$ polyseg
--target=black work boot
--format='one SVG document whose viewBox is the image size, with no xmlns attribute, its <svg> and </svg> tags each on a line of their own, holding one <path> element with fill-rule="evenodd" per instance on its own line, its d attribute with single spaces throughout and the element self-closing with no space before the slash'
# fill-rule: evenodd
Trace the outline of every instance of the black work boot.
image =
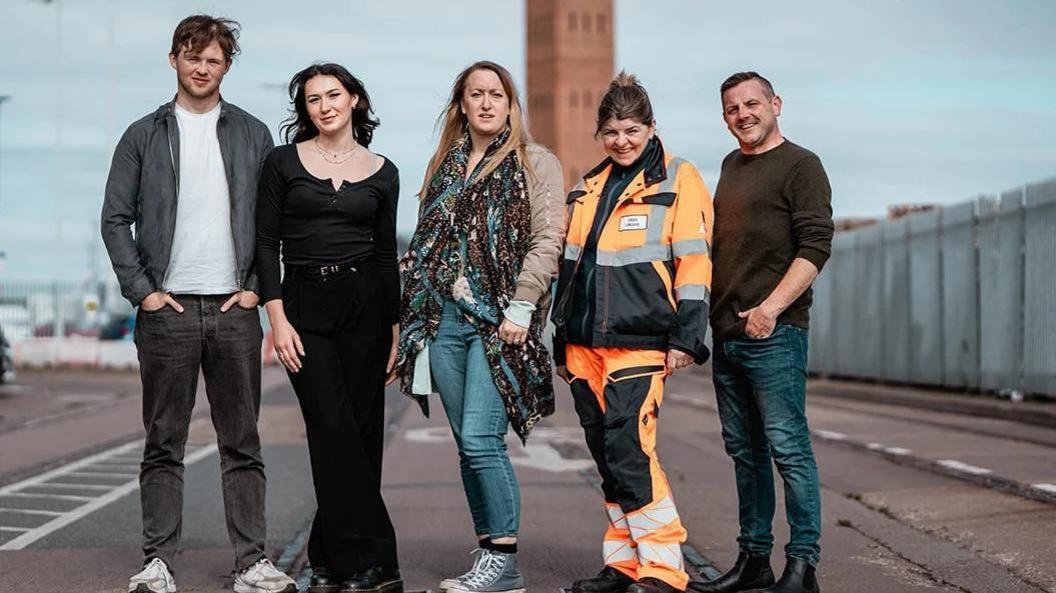
<svg viewBox="0 0 1056 593">
<path fill-rule="evenodd" d="M 635 582 L 633 579 L 616 569 L 606 565 L 597 576 L 574 581 L 572 587 L 573 593 L 624 593 L 630 585 Z"/>
<path fill-rule="evenodd" d="M 626 590 L 627 593 L 685 593 L 681 590 L 660 579 L 652 577 L 645 577 L 630 585 Z"/>
<path fill-rule="evenodd" d="M 775 579 L 770 563 L 770 556 L 754 555 L 741 551 L 734 566 L 722 575 L 710 581 L 691 581 L 688 586 L 688 590 L 698 593 L 732 593 L 767 587 L 774 584 Z"/>
<path fill-rule="evenodd" d="M 324 567 L 313 567 L 313 572 L 309 582 L 307 593 L 337 593 L 340 586 L 339 580 Z"/>
<path fill-rule="evenodd" d="M 815 573 L 815 568 L 805 561 L 797 558 L 788 557 L 782 576 L 774 585 L 764 589 L 762 593 L 820 593 L 820 588 Z"/>
<path fill-rule="evenodd" d="M 385 567 L 372 567 L 354 575 L 343 583 L 339 593 L 403 593 L 403 583 L 398 569 Z"/>
</svg>

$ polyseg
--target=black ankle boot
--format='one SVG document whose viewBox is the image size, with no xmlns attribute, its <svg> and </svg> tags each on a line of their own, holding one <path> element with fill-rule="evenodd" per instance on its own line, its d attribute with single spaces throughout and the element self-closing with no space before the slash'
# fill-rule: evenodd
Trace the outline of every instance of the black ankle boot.
<svg viewBox="0 0 1056 593">
<path fill-rule="evenodd" d="M 331 574 L 327 568 L 323 567 L 313 567 L 313 572 L 309 582 L 307 593 L 337 593 L 340 586 L 339 580 Z"/>
<path fill-rule="evenodd" d="M 802 559 L 788 557 L 782 576 L 776 583 L 768 588 L 764 589 L 762 593 L 820 593 L 820 588 L 815 573 L 815 568 Z"/>
<path fill-rule="evenodd" d="M 574 581 L 572 587 L 573 593 L 624 593 L 634 580 L 618 570 L 609 566 L 605 566 L 597 576 Z"/>
<path fill-rule="evenodd" d="M 403 593 L 403 583 L 398 569 L 385 567 L 372 567 L 356 574 L 342 584 L 339 593 Z"/>
<path fill-rule="evenodd" d="M 769 556 L 752 555 L 746 552 L 742 551 L 733 567 L 725 573 L 710 581 L 693 581 L 689 583 L 687 589 L 696 593 L 732 593 L 767 587 L 773 584 L 775 579 L 770 563 Z"/>
</svg>

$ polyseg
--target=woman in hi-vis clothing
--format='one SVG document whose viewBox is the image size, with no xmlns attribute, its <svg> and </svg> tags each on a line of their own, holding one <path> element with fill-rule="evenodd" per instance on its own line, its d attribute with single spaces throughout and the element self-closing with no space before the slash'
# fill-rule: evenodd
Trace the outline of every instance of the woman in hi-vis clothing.
<svg viewBox="0 0 1056 593">
<path fill-rule="evenodd" d="M 712 204 L 708 191 L 693 164 L 667 153 L 657 134 L 652 108 L 644 87 L 633 76 L 622 73 L 613 80 L 598 109 L 596 134 L 601 138 L 608 157 L 584 177 L 567 197 L 570 217 L 553 315 L 556 330 L 554 349 L 559 374 L 568 381 L 589 449 L 600 472 L 609 525 L 603 543 L 605 566 L 597 576 L 574 582 L 575 593 L 668 593 L 685 590 L 688 581 L 680 546 L 687 538 L 656 451 L 658 416 L 667 374 L 694 363 L 703 363 L 709 356 L 706 339 L 711 268 Z"/>
<path fill-rule="evenodd" d="M 554 410 L 552 370 L 542 335 L 564 232 L 564 210 L 561 165 L 553 154 L 530 140 L 512 78 L 506 68 L 490 62 L 476 62 L 458 76 L 441 117 L 440 141 L 424 176 L 418 225 L 401 266 L 404 282 L 397 364 L 403 392 L 416 398 L 426 411 L 427 395 L 438 391 L 458 448 L 462 481 L 476 534 L 472 568 L 460 576 L 441 581 L 439 589 L 456 593 L 520 593 L 526 587 L 516 559 L 520 516 L 520 489 L 504 443 L 508 425 L 524 440 L 535 423 Z"/>
</svg>

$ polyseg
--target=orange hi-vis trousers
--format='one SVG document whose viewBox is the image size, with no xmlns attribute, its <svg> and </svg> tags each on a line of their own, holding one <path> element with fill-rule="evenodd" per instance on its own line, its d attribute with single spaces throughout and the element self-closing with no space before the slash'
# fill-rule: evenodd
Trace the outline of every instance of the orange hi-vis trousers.
<svg viewBox="0 0 1056 593">
<path fill-rule="evenodd" d="M 604 537 L 603 550 L 606 564 L 636 580 L 648 577 L 658 578 L 680 590 L 685 590 L 688 580 L 680 545 L 688 539 L 675 506 L 668 482 L 656 452 L 657 420 L 666 376 L 665 365 L 666 352 L 656 350 L 590 347 L 569 344 L 566 348 L 566 363 L 576 410 L 585 433 L 587 444 L 600 472 L 609 525 Z"/>
</svg>

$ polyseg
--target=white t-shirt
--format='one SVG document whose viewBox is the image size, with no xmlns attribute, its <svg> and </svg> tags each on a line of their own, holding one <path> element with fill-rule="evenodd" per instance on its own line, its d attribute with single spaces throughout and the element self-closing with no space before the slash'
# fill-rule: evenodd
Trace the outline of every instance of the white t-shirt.
<svg viewBox="0 0 1056 593">
<path fill-rule="evenodd" d="M 231 210 L 228 185 L 217 135 L 220 106 L 219 102 L 215 108 L 205 114 L 195 114 L 175 105 L 175 113 L 179 128 L 179 181 L 175 230 L 170 260 L 164 284 L 165 291 L 177 294 L 229 294 L 238 290 L 238 284 L 231 219 Z"/>
</svg>

